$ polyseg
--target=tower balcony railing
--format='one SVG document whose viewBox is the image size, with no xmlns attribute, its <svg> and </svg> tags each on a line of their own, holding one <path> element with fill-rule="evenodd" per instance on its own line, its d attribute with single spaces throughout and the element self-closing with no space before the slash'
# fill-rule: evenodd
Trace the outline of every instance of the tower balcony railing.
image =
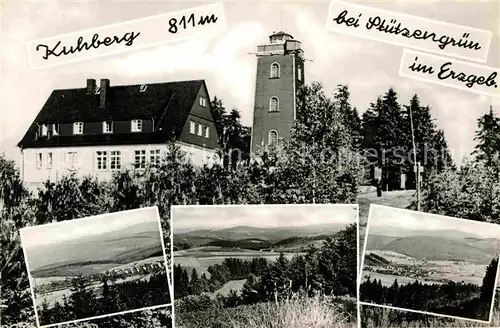
<svg viewBox="0 0 500 328">
<path fill-rule="evenodd" d="M 261 55 L 270 54 L 284 54 L 285 50 L 285 48 L 284 44 L 272 44 L 270 45 L 261 45 L 257 47 L 257 54 L 263 54 Z"/>
</svg>

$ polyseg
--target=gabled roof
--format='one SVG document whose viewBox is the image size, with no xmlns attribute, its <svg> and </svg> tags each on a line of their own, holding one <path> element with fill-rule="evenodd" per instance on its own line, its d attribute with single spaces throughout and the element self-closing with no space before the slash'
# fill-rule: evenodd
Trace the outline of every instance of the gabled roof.
<svg viewBox="0 0 500 328">
<path fill-rule="evenodd" d="M 22 148 L 56 146 L 79 145 L 150 142 L 164 142 L 169 140 L 173 137 L 178 137 L 196 100 L 200 88 L 206 88 L 204 79 L 187 81 L 147 84 L 145 91 L 140 92 L 141 85 L 109 86 L 106 93 L 106 107 L 100 107 L 100 94 L 87 94 L 87 88 L 54 90 L 49 97 L 18 146 Z M 38 124 L 85 122 L 98 122 L 107 120 L 118 121 L 126 121 L 134 119 L 154 119 L 154 133 L 125 134 L 53 136 L 49 139 L 41 138 L 35 139 Z"/>
</svg>

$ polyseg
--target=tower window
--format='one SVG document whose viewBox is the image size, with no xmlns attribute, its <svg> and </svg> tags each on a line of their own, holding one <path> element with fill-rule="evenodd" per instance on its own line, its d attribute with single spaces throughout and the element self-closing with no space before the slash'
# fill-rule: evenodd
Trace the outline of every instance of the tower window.
<svg viewBox="0 0 500 328">
<path fill-rule="evenodd" d="M 279 101 L 277 97 L 271 97 L 270 100 L 269 108 L 269 112 L 278 112 L 279 110 Z"/>
<path fill-rule="evenodd" d="M 275 130 L 271 130 L 269 133 L 268 140 L 268 144 L 271 145 L 276 145 L 278 140 L 278 134 Z"/>
<path fill-rule="evenodd" d="M 280 76 L 280 67 L 278 63 L 274 62 L 271 66 L 270 73 L 270 78 L 279 78 Z"/>
<path fill-rule="evenodd" d="M 302 81 L 302 70 L 300 66 L 298 66 L 298 74 L 297 72 L 298 76 L 298 80 L 301 81 Z"/>
</svg>

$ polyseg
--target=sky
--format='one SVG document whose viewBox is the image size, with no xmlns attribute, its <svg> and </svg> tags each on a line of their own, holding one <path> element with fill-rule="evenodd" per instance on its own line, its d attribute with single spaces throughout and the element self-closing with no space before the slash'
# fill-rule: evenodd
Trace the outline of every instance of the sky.
<svg viewBox="0 0 500 328">
<path fill-rule="evenodd" d="M 282 227 L 295 227 L 324 224 L 346 224 L 355 223 L 357 219 L 357 213 L 356 206 L 352 205 L 324 205 L 320 204 L 312 205 L 300 205 L 294 204 L 293 206 L 281 205 L 255 205 L 233 206 L 194 206 L 172 207 L 172 224 L 174 233 L 186 232 L 190 230 L 205 229 L 221 229 L 240 226 L 248 226 L 261 228 Z"/>
<path fill-rule="evenodd" d="M 370 212 L 370 216 L 368 220 L 368 233 L 376 229 L 378 233 L 383 232 L 385 228 L 391 231 L 399 230 L 414 231 L 419 231 L 452 230 L 476 235 L 483 238 L 495 238 L 500 240 L 500 225 L 496 224 L 457 218 L 443 216 L 388 207 L 382 206 L 372 206 Z"/>
<path fill-rule="evenodd" d="M 39 245 L 56 243 L 68 240 L 73 240 L 84 237 L 106 233 L 122 229 L 136 224 L 149 222 L 159 224 L 159 218 L 156 207 L 152 207 L 135 210 L 125 211 L 66 221 L 20 229 L 22 244 L 24 248 L 28 248 Z M 158 232 L 160 228 L 158 224 Z"/>
<path fill-rule="evenodd" d="M 319 81 L 323 83 L 326 94 L 332 94 L 338 84 L 347 84 L 351 92 L 352 103 L 362 113 L 380 96 L 393 86 L 398 93 L 400 102 L 406 105 L 415 92 L 419 95 L 422 105 L 429 105 L 439 128 L 443 129 L 454 159 L 460 161 L 463 155 L 471 152 L 475 144 L 473 139 L 477 118 L 488 111 L 490 104 L 499 113 L 498 99 L 405 78 L 398 76 L 402 47 L 325 31 L 325 23 L 330 1 L 239 1 L 223 2 L 228 26 L 227 32 L 211 39 L 198 39 L 166 44 L 140 50 L 49 68 L 34 70 L 29 65 L 26 48 L 28 41 L 193 7 L 211 2 L 175 2 L 159 0 L 138 2 L 97 1 L 69 2 L 40 1 L 36 2 L 4 2 L 2 22 L 2 83 L 0 121 L 0 153 L 4 152 L 9 159 L 20 161 L 20 151 L 16 146 L 53 89 L 85 87 L 86 78 L 109 78 L 112 85 L 135 84 L 194 79 L 205 79 L 211 97 L 221 98 L 228 109 L 237 108 L 242 114 L 243 123 L 250 126 L 252 122 L 255 82 L 256 58 L 251 53 L 256 51 L 257 45 L 268 43 L 268 37 L 273 31 L 284 30 L 300 40 L 307 59 L 305 70 L 305 82 Z M 486 65 L 499 67 L 499 18 L 500 2 L 492 0 L 432 2 L 420 0 L 410 1 L 360 2 L 395 11 L 493 31 L 493 36 Z"/>
</svg>

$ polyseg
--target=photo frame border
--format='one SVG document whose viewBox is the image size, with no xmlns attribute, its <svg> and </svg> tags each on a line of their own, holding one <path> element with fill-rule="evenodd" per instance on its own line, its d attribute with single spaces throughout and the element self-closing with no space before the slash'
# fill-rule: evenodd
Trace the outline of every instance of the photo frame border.
<svg viewBox="0 0 500 328">
<path fill-rule="evenodd" d="M 491 323 L 493 315 L 493 310 L 496 296 L 495 293 L 497 288 L 500 268 L 500 249 L 497 253 L 498 262 L 493 291 L 493 295 L 489 312 L 488 321 L 448 315 L 431 312 L 422 311 L 403 308 L 360 301 L 360 288 L 363 270 L 369 232 L 370 221 L 372 214 L 372 209 L 377 207 L 408 213 L 408 212 L 435 217 L 443 218 L 452 220 L 469 221 L 481 224 L 496 225 L 493 223 L 466 219 L 437 214 L 394 207 L 384 205 L 374 204 L 370 204 L 366 230 L 361 261 L 361 265 L 358 277 L 357 299 L 359 318 L 361 318 L 361 305 L 377 307 L 422 314 L 438 317 L 443 317 L 458 320 L 464 320 L 482 323 Z"/>
<path fill-rule="evenodd" d="M 173 285 L 172 279 L 173 271 L 168 266 L 164 239 L 163 238 L 163 231 L 158 206 L 150 206 L 121 211 L 106 213 L 68 220 L 25 227 L 19 229 L 20 240 L 30 287 L 30 291 L 35 315 L 36 324 L 37 328 L 41 328 L 58 327 L 62 325 L 68 325 L 74 323 L 86 322 L 91 320 L 131 313 L 170 307 L 172 314 L 172 325 L 173 323 L 174 304 L 172 284 Z M 167 275 L 167 282 L 169 289 L 170 303 L 141 308 L 139 309 L 134 309 L 108 314 L 79 319 L 57 323 L 53 323 L 45 325 L 40 325 L 34 289 L 30 277 L 30 271 L 27 254 L 23 244 L 22 231 L 31 230 L 45 226 L 51 225 L 50 226 L 66 224 L 70 222 L 100 218 L 110 216 L 124 215 L 126 213 L 148 210 L 151 210 L 155 208 L 156 215 L 158 222 L 160 233 L 160 237 L 163 253 L 164 263 Z M 170 252 L 171 256 L 171 265 L 173 262 L 173 243 L 171 242 Z M 170 238 L 173 242 L 172 236 L 173 234 L 172 229 L 170 229 Z"/>
</svg>

